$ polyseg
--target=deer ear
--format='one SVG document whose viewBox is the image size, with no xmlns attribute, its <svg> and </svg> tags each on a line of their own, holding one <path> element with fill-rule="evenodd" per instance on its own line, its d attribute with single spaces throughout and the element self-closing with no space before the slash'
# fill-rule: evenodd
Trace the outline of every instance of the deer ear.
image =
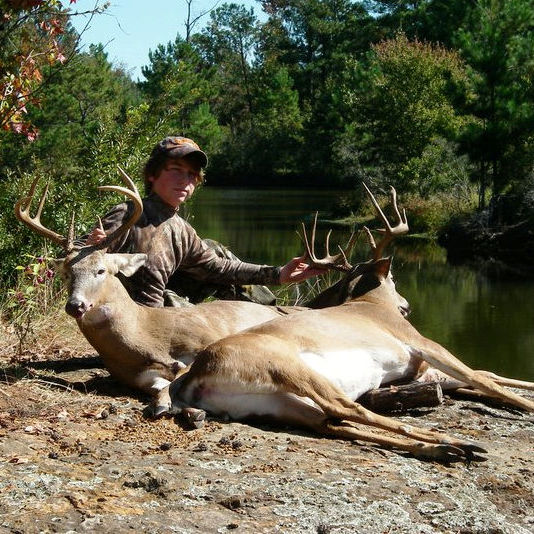
<svg viewBox="0 0 534 534">
<path fill-rule="evenodd" d="M 122 254 L 117 253 L 113 254 L 109 254 L 106 259 L 111 262 L 111 267 L 114 273 L 120 273 L 127 277 L 132 275 L 143 265 L 144 265 L 147 259 L 147 255 L 139 253 L 135 254 Z"/>
<path fill-rule="evenodd" d="M 385 278 L 387 277 L 390 271 L 392 259 L 391 256 L 387 258 L 383 258 L 376 261 L 374 267 L 374 271 L 377 276 Z"/>
</svg>

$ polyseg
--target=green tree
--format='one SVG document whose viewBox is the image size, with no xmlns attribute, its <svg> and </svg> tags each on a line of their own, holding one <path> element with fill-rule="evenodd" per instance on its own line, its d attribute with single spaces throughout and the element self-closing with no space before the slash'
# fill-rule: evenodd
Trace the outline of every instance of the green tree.
<svg viewBox="0 0 534 534">
<path fill-rule="evenodd" d="M 467 15 L 476 0 L 364 0 L 369 11 L 376 14 L 377 32 L 381 34 L 382 38 L 392 38 L 400 31 L 407 35 L 409 39 L 438 43 L 448 48 L 452 46 L 455 32 L 464 25 Z"/>
<path fill-rule="evenodd" d="M 271 184 L 292 185 L 292 181 L 299 172 L 299 154 L 302 150 L 303 134 L 303 120 L 300 109 L 297 92 L 292 87 L 293 83 L 285 68 L 273 64 L 268 67 L 264 66 L 260 72 L 256 73 L 257 80 L 255 84 L 253 126 L 249 129 L 243 129 L 231 136 L 231 143 L 214 155 L 213 161 L 219 173 L 224 172 L 224 176 L 219 177 L 227 183 L 254 185 L 259 184 Z"/>
<path fill-rule="evenodd" d="M 145 95 L 150 98 L 156 98 L 162 94 L 164 90 L 162 85 L 169 76 L 172 70 L 180 60 L 188 60 L 191 53 L 191 47 L 178 35 L 174 42 L 169 42 L 165 45 L 159 44 L 155 50 L 149 50 L 149 65 L 141 67 L 141 71 L 145 79 L 138 84 Z"/>
<path fill-rule="evenodd" d="M 214 109 L 223 125 L 227 125 L 232 133 L 237 134 L 241 128 L 250 129 L 254 112 L 254 72 L 252 64 L 255 52 L 255 44 L 257 40 L 258 22 L 253 10 L 234 4 L 224 4 L 210 13 L 210 20 L 203 31 L 193 39 L 193 43 L 206 62 L 215 68 L 214 81 L 220 96 L 214 104 Z"/>
<path fill-rule="evenodd" d="M 429 191 L 426 185 L 417 182 L 425 179 L 425 175 L 409 172 L 417 167 L 409 164 L 410 160 L 421 157 L 426 146 L 436 137 L 454 141 L 470 119 L 459 114 L 455 107 L 455 98 L 467 90 L 465 69 L 458 55 L 441 47 L 410 40 L 401 33 L 396 38 L 374 45 L 366 61 L 354 63 L 354 77 L 345 99 L 347 122 L 345 133 L 340 138 L 340 156 L 348 172 L 355 173 L 356 179 L 366 178 L 395 184 L 403 190 Z"/>
<path fill-rule="evenodd" d="M 306 120 L 304 124 L 305 150 L 300 155 L 301 172 L 318 183 L 333 182 L 337 176 L 337 165 L 332 159 L 332 149 L 336 135 L 344 124 L 342 109 L 342 90 L 347 81 L 348 58 L 357 57 L 368 49 L 369 43 L 374 37 L 374 22 L 361 4 L 347 0 L 265 0 L 260 3 L 270 17 L 261 32 L 260 55 L 264 61 L 276 62 L 286 68 L 299 96 L 299 103 L 302 115 Z"/>
<path fill-rule="evenodd" d="M 491 187 L 492 196 L 500 194 L 511 184 L 525 179 L 534 164 L 534 30 L 534 11 L 530 0 L 479 0 L 471 11 L 468 25 L 457 34 L 457 44 L 460 52 L 472 69 L 472 79 L 475 97 L 469 101 L 467 111 L 479 119 L 466 130 L 463 140 L 470 156 L 478 165 L 477 179 L 480 184 L 479 204 L 481 208 L 485 205 L 487 187 Z"/>
<path fill-rule="evenodd" d="M 32 142 L 38 136 L 38 129 L 32 124 L 27 115 L 29 107 L 39 105 L 43 92 L 49 81 L 49 76 L 44 72 L 50 66 L 58 64 L 66 64 L 73 55 L 76 47 L 76 34 L 69 30 L 69 10 L 63 8 L 60 0 L 1 0 L 0 9 L 0 129 L 23 135 Z M 95 14 L 103 11 L 104 7 L 96 4 L 91 13 Z M 71 0 L 70 5 L 77 1 Z"/>
</svg>

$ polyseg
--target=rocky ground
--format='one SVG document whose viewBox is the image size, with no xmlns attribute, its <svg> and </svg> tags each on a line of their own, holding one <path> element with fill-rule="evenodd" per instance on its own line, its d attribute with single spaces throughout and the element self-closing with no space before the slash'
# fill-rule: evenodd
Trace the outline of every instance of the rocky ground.
<svg viewBox="0 0 534 534">
<path fill-rule="evenodd" d="M 488 448 L 487 462 L 468 465 L 424 462 L 397 452 L 370 445 L 322 438 L 294 429 L 210 421 L 201 430 L 187 431 L 174 419 L 150 420 L 142 415 L 146 399 L 138 397 L 109 378 L 90 349 L 73 353 L 50 345 L 44 352 L 35 348 L 16 361 L 0 350 L 3 377 L 0 386 L 0 532 L 211 532 L 410 533 L 534 533 L 534 429 L 532 415 L 469 401 L 447 399 L 439 408 L 414 411 L 398 416 L 404 421 L 472 439 Z"/>
</svg>

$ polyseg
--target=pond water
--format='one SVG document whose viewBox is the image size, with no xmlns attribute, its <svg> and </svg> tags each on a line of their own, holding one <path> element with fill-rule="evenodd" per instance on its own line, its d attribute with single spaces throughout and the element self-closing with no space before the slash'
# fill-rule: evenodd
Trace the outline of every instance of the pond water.
<svg viewBox="0 0 534 534">
<path fill-rule="evenodd" d="M 471 268 L 447 264 L 445 251 L 436 245 L 405 240 L 394 245 L 394 274 L 399 292 L 410 301 L 412 309 L 410 321 L 426 336 L 442 344 L 461 359 L 473 367 L 491 370 L 506 376 L 534 380 L 534 282 L 490 280 Z M 326 214 L 336 196 L 343 193 L 334 191 L 254 190 L 217 189 L 204 187 L 195 196 L 186 213 L 199 235 L 217 240 L 225 244 L 243 260 L 280 266 L 303 251 L 297 232 L 301 221 L 311 221 L 315 211 Z M 350 232 L 346 227 L 336 227 L 333 231 L 331 250 L 335 249 L 336 242 L 346 243 Z M 368 255 L 365 244 L 361 244 L 352 259 L 353 263 L 367 259 Z M 323 243 L 326 227 L 320 225 L 317 243 Z M 322 255 L 322 247 L 318 246 L 317 254 Z"/>
</svg>

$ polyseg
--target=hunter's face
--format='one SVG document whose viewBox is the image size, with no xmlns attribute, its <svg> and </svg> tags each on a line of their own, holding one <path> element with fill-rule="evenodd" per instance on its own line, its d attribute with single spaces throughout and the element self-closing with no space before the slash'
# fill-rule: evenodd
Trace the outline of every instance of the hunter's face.
<svg viewBox="0 0 534 534">
<path fill-rule="evenodd" d="M 186 160 L 182 159 L 170 160 L 165 167 L 157 177 L 150 177 L 149 180 L 152 184 L 152 191 L 156 193 L 167 204 L 176 209 L 182 203 L 190 197 L 193 193 L 199 177 L 199 171 L 196 167 Z"/>
</svg>

